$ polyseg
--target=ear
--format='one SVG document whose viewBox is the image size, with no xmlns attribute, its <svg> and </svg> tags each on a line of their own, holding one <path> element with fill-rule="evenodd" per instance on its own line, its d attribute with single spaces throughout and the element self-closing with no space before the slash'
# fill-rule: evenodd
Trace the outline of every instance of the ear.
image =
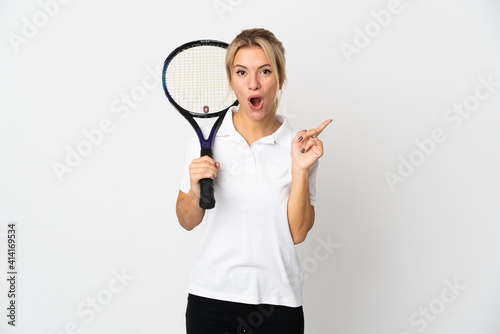
<svg viewBox="0 0 500 334">
<path fill-rule="evenodd" d="M 282 78 L 278 78 L 279 82 L 279 90 L 282 90 L 284 83 L 285 80 Z"/>
</svg>

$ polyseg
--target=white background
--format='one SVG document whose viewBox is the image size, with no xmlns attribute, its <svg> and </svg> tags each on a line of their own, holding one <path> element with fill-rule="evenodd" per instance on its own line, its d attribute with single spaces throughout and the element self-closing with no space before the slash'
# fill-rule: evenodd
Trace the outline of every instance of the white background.
<svg viewBox="0 0 500 334">
<path fill-rule="evenodd" d="M 319 168 L 317 216 L 314 227 L 297 250 L 307 276 L 304 286 L 305 333 L 378 334 L 450 333 L 459 334 L 500 334 L 500 266 L 498 241 L 500 237 L 500 134 L 500 86 L 495 88 L 460 124 L 442 118 L 453 105 L 472 101 L 481 76 L 500 82 L 500 2 L 491 0 L 400 0 L 398 11 L 383 28 L 376 24 L 372 13 L 387 9 L 389 1 L 265 1 L 261 0 L 131 1 L 73 1 L 50 8 L 52 16 L 45 15 L 40 2 L 5 0 L 0 3 L 1 94 L 0 121 L 0 277 L 7 277 L 6 232 L 8 222 L 17 222 L 18 250 L 17 327 L 7 326 L 7 281 L 0 279 L 0 332 L 38 334 L 75 333 L 184 333 L 185 287 L 193 258 L 203 232 L 203 225 L 188 233 L 178 225 L 174 209 L 186 141 L 192 130 L 186 121 L 170 106 L 158 81 L 163 60 L 178 44 L 197 39 L 217 39 L 229 42 L 243 28 L 264 27 L 274 32 L 286 47 L 289 80 L 279 111 L 287 116 L 296 130 L 315 127 L 328 118 L 335 120 L 321 136 L 326 149 Z M 87 142 L 83 132 L 95 129 L 107 118 L 114 128 L 76 166 L 58 178 L 53 163 L 65 164 L 68 152 Z M 371 29 L 370 43 L 347 58 L 341 50 L 342 42 L 355 46 L 356 30 Z M 420 164 L 391 188 L 385 177 L 387 172 L 397 174 L 401 159 L 411 159 Z M 434 145 L 428 156 L 418 152 L 416 140 L 427 141 L 438 127 L 447 139 Z M 123 272 L 129 277 L 124 286 L 115 281 L 113 272 Z M 96 298 L 100 311 L 90 316 L 92 298 Z M 331 254 L 321 246 L 329 241 L 336 245 Z M 461 290 L 454 294 L 445 283 L 458 284 Z M 127 106 L 122 98 L 133 94 L 137 97 Z M 36 23 L 35 30 L 26 28 L 27 22 Z"/>
</svg>

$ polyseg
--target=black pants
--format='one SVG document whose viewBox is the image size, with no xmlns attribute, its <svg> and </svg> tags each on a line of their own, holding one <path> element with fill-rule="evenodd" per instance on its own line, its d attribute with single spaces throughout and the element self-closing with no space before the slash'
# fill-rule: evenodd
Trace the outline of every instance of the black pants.
<svg viewBox="0 0 500 334">
<path fill-rule="evenodd" d="M 186 313 L 186 324 L 187 334 L 279 334 L 283 333 L 292 334 L 304 334 L 304 315 L 302 306 L 296 307 L 289 307 L 280 305 L 262 304 L 256 305 L 232 302 L 219 300 L 188 294 L 188 299 Z"/>
</svg>

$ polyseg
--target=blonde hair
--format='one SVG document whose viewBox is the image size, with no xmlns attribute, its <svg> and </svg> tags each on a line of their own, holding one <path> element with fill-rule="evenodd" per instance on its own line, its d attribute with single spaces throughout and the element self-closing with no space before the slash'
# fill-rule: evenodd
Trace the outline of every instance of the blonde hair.
<svg viewBox="0 0 500 334">
<path fill-rule="evenodd" d="M 235 57 L 238 51 L 243 48 L 249 48 L 254 46 L 261 47 L 270 63 L 271 68 L 276 77 L 278 84 L 278 90 L 280 90 L 286 81 L 285 60 L 285 50 L 281 42 L 277 39 L 273 33 L 265 29 L 259 28 L 242 30 L 229 45 L 226 54 L 226 70 L 229 82 L 230 83 L 232 79 L 232 69 Z M 273 104 L 273 108 L 272 112 L 275 114 L 279 103 L 279 97 L 278 94 Z"/>
</svg>

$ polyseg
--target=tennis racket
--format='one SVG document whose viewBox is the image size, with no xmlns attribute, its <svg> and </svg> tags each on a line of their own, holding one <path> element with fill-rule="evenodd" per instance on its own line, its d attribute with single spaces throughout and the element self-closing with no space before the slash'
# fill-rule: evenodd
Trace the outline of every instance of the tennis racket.
<svg viewBox="0 0 500 334">
<path fill-rule="evenodd" d="M 181 45 L 171 52 L 165 61 L 163 71 L 163 87 L 168 100 L 191 125 L 195 130 L 200 142 L 201 150 L 200 156 L 208 156 L 213 158 L 212 148 L 216 134 L 228 109 L 238 104 L 237 100 L 229 85 L 225 68 L 225 57 L 228 44 L 220 41 L 212 40 L 198 40 Z M 212 209 L 215 205 L 213 179 L 205 178 L 200 181 L 200 207 L 204 209 Z M 195 118 L 214 118 L 218 117 L 213 125 L 208 139 L 205 138 Z"/>
</svg>

